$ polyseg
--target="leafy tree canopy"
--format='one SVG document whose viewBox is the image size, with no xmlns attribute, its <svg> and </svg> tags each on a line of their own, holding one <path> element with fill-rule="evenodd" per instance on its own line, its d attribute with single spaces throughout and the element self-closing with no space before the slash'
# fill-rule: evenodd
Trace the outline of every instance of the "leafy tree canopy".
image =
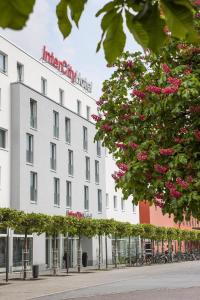
<svg viewBox="0 0 200 300">
<path fill-rule="evenodd" d="M 200 47 L 190 43 L 181 43 L 176 39 L 172 38 L 169 32 L 167 36 L 168 41 L 158 56 L 147 51 L 145 55 L 139 53 L 131 54 L 126 52 L 114 65 L 116 69 L 109 80 L 104 81 L 103 94 L 98 103 L 100 116 L 93 115 L 98 132 L 95 139 L 100 139 L 113 155 L 116 160 L 117 168 L 113 177 L 116 182 L 116 187 L 122 189 L 125 199 L 133 194 L 135 204 L 142 200 L 146 200 L 162 208 L 163 213 L 173 214 L 176 221 L 182 221 L 185 215 L 187 221 L 192 216 L 200 220 L 200 79 Z M 199 24 L 200 12 L 196 11 L 196 26 L 199 31 Z"/>
<path fill-rule="evenodd" d="M 198 35 L 194 28 L 193 15 L 193 5 L 200 5 L 200 0 L 140 0 L 110 0 L 96 13 L 96 17 L 102 16 L 101 23 L 102 35 L 97 47 L 98 52 L 102 43 L 104 50 L 106 59 L 109 63 L 113 63 L 117 57 L 121 55 L 124 49 L 126 40 L 126 35 L 124 32 L 124 24 L 135 40 L 145 49 L 150 49 L 156 53 L 165 42 L 166 38 L 164 31 L 167 27 L 171 31 L 172 35 L 177 38 L 193 42 L 198 40 Z M 9 28 L 19 30 L 24 27 L 34 7 L 36 0 L 8 0 L 10 1 L 0 0 L 0 27 L 5 28 Z M 59 28 L 64 38 L 70 35 L 73 23 L 78 27 L 81 16 L 84 11 L 87 0 L 60 0 L 56 8 L 56 12 Z"/>
</svg>

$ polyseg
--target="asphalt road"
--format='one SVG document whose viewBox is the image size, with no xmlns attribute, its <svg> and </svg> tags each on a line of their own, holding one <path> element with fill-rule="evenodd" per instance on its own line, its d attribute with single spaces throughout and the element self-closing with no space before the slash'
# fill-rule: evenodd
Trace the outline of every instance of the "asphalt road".
<svg viewBox="0 0 200 300">
<path fill-rule="evenodd" d="M 31 298 L 36 300 L 65 300 L 69 299 L 88 300 L 144 300 L 200 300 L 200 261 L 188 262 L 171 264 L 150 266 L 138 268 L 129 268 L 122 270 L 100 272 L 102 276 L 98 273 L 82 275 L 85 281 L 89 280 L 87 286 L 80 288 L 72 288 L 74 289 L 49 294 L 41 297 Z M 100 281 L 97 281 L 99 275 Z"/>
</svg>

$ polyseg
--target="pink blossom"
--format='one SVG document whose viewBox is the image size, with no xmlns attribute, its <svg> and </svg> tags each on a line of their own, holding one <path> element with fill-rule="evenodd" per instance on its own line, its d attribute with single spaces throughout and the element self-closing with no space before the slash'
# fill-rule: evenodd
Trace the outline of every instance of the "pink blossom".
<svg viewBox="0 0 200 300">
<path fill-rule="evenodd" d="M 179 132 L 180 130 L 180 133 L 187 134 L 188 133 L 188 129 L 184 127 L 180 128 Z"/>
<path fill-rule="evenodd" d="M 182 193 L 175 189 L 171 189 L 170 191 L 170 195 L 174 198 L 178 199 L 179 198 L 182 196 Z"/>
<path fill-rule="evenodd" d="M 177 78 L 171 77 L 170 76 L 167 80 L 167 82 L 173 85 L 174 86 L 178 86 L 179 87 L 182 82 L 182 80 Z"/>
<path fill-rule="evenodd" d="M 193 182 L 193 178 L 190 174 L 190 176 L 188 176 L 187 181 L 188 183 L 192 183 Z"/>
<path fill-rule="evenodd" d="M 127 103 L 123 104 L 121 106 L 122 109 L 129 109 L 130 107 L 131 106 Z"/>
<path fill-rule="evenodd" d="M 162 90 L 161 88 L 156 86 L 150 85 L 151 86 L 147 86 L 146 89 L 147 91 L 155 93 L 160 94 Z"/>
<path fill-rule="evenodd" d="M 175 189 L 175 185 L 172 183 L 174 182 L 168 181 L 165 183 L 165 187 L 170 190 L 173 189 Z"/>
<path fill-rule="evenodd" d="M 139 145 L 133 142 L 130 142 L 130 146 L 133 150 L 137 149 L 138 146 Z"/>
<path fill-rule="evenodd" d="M 114 180 L 117 181 L 118 179 L 117 175 L 115 174 L 117 173 L 111 175 Z"/>
<path fill-rule="evenodd" d="M 185 139 L 179 137 L 175 137 L 177 138 L 174 138 L 175 143 L 181 143 L 185 142 Z"/>
<path fill-rule="evenodd" d="M 100 116 L 93 114 L 91 116 L 93 120 L 97 122 L 102 120 L 102 118 Z"/>
<path fill-rule="evenodd" d="M 133 90 L 131 94 L 134 96 L 136 96 L 142 99 L 146 98 L 145 97 L 145 93 L 139 90 Z"/>
<path fill-rule="evenodd" d="M 170 67 L 165 63 L 161 65 L 163 72 L 168 73 L 172 72 L 171 71 Z"/>
<path fill-rule="evenodd" d="M 131 115 L 129 114 L 125 114 L 121 116 L 120 119 L 125 120 L 130 120 L 131 119 Z"/>
<path fill-rule="evenodd" d="M 98 99 L 100 100 L 96 101 L 96 103 L 99 107 L 100 106 L 107 100 L 102 99 Z"/>
<path fill-rule="evenodd" d="M 183 179 L 179 177 L 177 178 L 176 179 L 176 183 L 184 189 L 188 189 L 189 185 L 189 183 L 183 180 Z"/>
<path fill-rule="evenodd" d="M 138 153 L 137 156 L 137 160 L 140 161 L 146 161 L 148 158 L 148 153 L 146 151 L 142 151 Z"/>
<path fill-rule="evenodd" d="M 123 143 L 115 143 L 116 147 L 120 148 L 121 150 L 125 150 L 127 147 L 128 146 Z"/>
<path fill-rule="evenodd" d="M 125 174 L 125 172 L 119 171 L 120 172 L 116 172 L 116 176 L 119 178 L 123 177 Z"/>
<path fill-rule="evenodd" d="M 194 16 L 197 18 L 200 18 L 200 13 L 198 13 Z"/>
<path fill-rule="evenodd" d="M 128 165 L 124 163 L 118 163 L 117 165 L 119 169 L 120 169 L 125 172 L 129 171 L 128 170 Z"/>
<path fill-rule="evenodd" d="M 103 124 L 102 126 L 101 124 L 101 129 L 106 132 L 108 132 L 112 131 L 112 126 L 108 124 Z"/>
<path fill-rule="evenodd" d="M 197 0 L 193 3 L 197 6 L 200 6 L 200 0 Z"/>
<path fill-rule="evenodd" d="M 197 129 L 194 133 L 195 136 L 197 141 L 200 141 L 200 131 L 198 130 Z"/>
<path fill-rule="evenodd" d="M 129 59 L 126 63 L 126 65 L 128 68 L 132 68 L 133 66 L 133 62 L 130 60 Z"/>
<path fill-rule="evenodd" d="M 191 113 L 200 113 L 200 106 L 198 103 L 197 105 L 189 106 L 189 109 Z"/>
<path fill-rule="evenodd" d="M 157 164 L 155 164 L 154 167 L 155 171 L 157 171 L 159 173 L 164 174 L 168 171 L 168 167 Z"/>
<path fill-rule="evenodd" d="M 147 174 L 145 174 L 148 181 L 151 181 L 152 179 L 152 173 L 148 172 L 145 173 Z"/>
<path fill-rule="evenodd" d="M 174 154 L 174 150 L 170 148 L 165 148 L 167 149 L 159 149 L 160 154 L 163 155 L 167 156 L 170 155 Z"/>
<path fill-rule="evenodd" d="M 187 68 L 189 69 L 184 70 L 184 74 L 188 75 L 192 73 L 192 69 L 191 68 Z"/>
<path fill-rule="evenodd" d="M 169 87 L 162 88 L 162 93 L 165 94 L 175 94 L 178 90 L 178 86 L 167 86 Z"/>
<path fill-rule="evenodd" d="M 139 115 L 139 119 L 142 121 L 144 121 L 146 119 L 145 115 Z"/>
</svg>

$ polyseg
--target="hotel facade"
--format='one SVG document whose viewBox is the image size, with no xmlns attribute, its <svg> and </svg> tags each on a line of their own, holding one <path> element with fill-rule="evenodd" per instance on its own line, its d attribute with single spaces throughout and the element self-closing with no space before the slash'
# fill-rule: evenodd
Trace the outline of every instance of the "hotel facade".
<svg viewBox="0 0 200 300">
<path fill-rule="evenodd" d="M 80 73 L 74 70 L 67 61 L 58 59 L 46 46 L 41 51 L 41 59 L 37 60 L 0 35 L 0 207 L 9 207 L 29 212 L 42 213 L 52 215 L 64 215 L 78 212 L 89 218 L 111 218 L 136 224 L 139 222 L 139 216 L 138 207 L 133 206 L 131 199 L 124 201 L 120 190 L 115 191 L 114 182 L 111 176 L 115 169 L 115 162 L 102 146 L 100 142 L 94 142 L 95 126 L 90 116 L 97 113 L 96 101 L 92 96 L 92 83 L 81 77 Z M 42 268 L 52 268 L 52 240 L 50 236 L 43 234 L 39 236 L 29 236 L 29 264 L 38 264 Z M 18 270 L 22 265 L 23 257 L 23 235 L 19 232 L 9 231 L 9 263 L 10 271 Z M 65 236 L 57 236 L 57 253 L 58 267 L 64 267 L 63 256 L 68 246 L 70 267 L 77 266 L 77 238 L 70 238 L 67 246 Z M 97 264 L 99 255 L 97 238 L 90 239 L 82 238 L 82 252 L 87 252 L 89 266 Z M 5 271 L 5 247 L 6 239 L 5 232 L 1 231 L 0 236 L 0 270 Z M 127 240 L 118 240 L 118 255 L 126 256 L 127 246 Z M 108 242 L 108 259 L 112 263 L 113 255 L 113 242 L 111 236 Z M 101 262 L 105 263 L 104 239 L 102 239 L 102 245 Z"/>
</svg>

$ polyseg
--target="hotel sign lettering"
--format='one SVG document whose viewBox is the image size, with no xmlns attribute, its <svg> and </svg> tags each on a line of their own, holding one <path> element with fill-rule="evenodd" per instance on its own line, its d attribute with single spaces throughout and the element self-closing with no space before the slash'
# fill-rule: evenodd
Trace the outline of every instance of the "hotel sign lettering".
<svg viewBox="0 0 200 300">
<path fill-rule="evenodd" d="M 75 83 L 79 85 L 85 90 L 90 93 L 92 92 L 92 82 L 88 82 L 86 78 L 82 78 L 80 73 L 76 71 L 74 71 L 71 65 L 65 60 L 61 60 L 55 57 L 53 52 L 49 52 L 46 47 L 46 46 L 43 47 L 42 56 L 42 60 L 46 62 L 56 69 L 64 75 L 68 77 L 71 81 L 73 83 Z"/>
</svg>

